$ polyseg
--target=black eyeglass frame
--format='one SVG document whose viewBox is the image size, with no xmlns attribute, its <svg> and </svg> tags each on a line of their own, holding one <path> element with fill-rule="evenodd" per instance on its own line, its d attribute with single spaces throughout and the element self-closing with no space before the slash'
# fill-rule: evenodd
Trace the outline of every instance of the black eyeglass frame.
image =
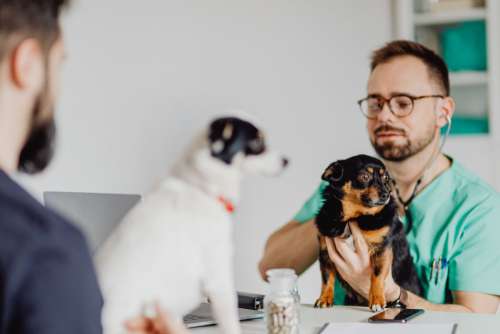
<svg viewBox="0 0 500 334">
<path fill-rule="evenodd" d="M 383 110 L 385 104 L 388 104 L 390 112 L 394 115 L 400 118 L 405 117 L 409 115 L 413 112 L 415 101 L 422 99 L 429 98 L 446 98 L 446 96 L 438 94 L 428 95 L 417 96 L 413 96 L 408 94 L 396 94 L 387 99 L 382 96 L 374 95 L 366 97 L 357 101 L 357 103 L 363 115 L 369 119 L 374 119 L 378 116 L 370 116 L 365 113 L 362 106 L 362 103 L 370 99 L 375 98 L 383 102 L 379 112 Z M 411 107 L 409 112 L 403 115 L 398 114 L 394 112 L 391 106 L 391 100 L 399 97 L 405 97 L 410 99 L 411 103 Z"/>
</svg>

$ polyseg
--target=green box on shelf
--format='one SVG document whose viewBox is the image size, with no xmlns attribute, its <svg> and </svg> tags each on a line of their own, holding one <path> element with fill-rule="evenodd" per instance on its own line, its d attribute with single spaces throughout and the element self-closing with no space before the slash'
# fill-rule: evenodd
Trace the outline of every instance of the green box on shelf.
<svg viewBox="0 0 500 334">
<path fill-rule="evenodd" d="M 487 66 L 487 54 L 486 27 L 484 19 L 479 21 L 473 21 L 465 22 L 443 29 L 440 34 L 440 39 L 443 56 L 448 66 L 450 71 L 463 71 L 467 70 L 482 71 L 486 70 Z"/>
<path fill-rule="evenodd" d="M 487 117 L 474 117 L 468 116 L 454 115 L 452 119 L 452 125 L 451 129 L 450 134 L 455 135 L 463 135 L 486 134 L 489 132 L 489 123 Z M 443 135 L 446 131 L 446 126 L 440 131 Z"/>
</svg>

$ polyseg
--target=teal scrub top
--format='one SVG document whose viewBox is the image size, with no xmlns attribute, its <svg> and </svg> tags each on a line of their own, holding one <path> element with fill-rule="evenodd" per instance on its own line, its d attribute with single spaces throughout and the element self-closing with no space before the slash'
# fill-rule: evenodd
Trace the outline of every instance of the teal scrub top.
<svg viewBox="0 0 500 334">
<path fill-rule="evenodd" d="M 423 297 L 432 303 L 452 303 L 451 291 L 464 291 L 500 295 L 500 197 L 498 193 L 478 177 L 467 170 L 457 162 L 453 161 L 451 167 L 440 175 L 416 196 L 409 207 L 414 226 L 407 236 L 411 254 L 423 289 Z M 323 203 L 322 192 L 328 184 L 323 180 L 315 192 L 295 216 L 294 220 L 303 223 L 315 218 Z M 335 289 L 335 304 L 343 304 L 345 294 L 337 279 Z M 401 220 L 406 227 L 406 217 Z"/>
</svg>

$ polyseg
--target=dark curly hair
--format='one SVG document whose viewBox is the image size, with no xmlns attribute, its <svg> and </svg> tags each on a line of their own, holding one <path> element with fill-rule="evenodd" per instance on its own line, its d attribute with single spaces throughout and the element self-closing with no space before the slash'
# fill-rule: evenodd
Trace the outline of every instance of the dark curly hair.
<svg viewBox="0 0 500 334">
<path fill-rule="evenodd" d="M 14 47 L 24 39 L 31 38 L 37 39 L 46 54 L 50 48 L 60 35 L 59 17 L 63 9 L 69 5 L 70 0 L 0 0 L 0 60 L 1 62 Z"/>
</svg>

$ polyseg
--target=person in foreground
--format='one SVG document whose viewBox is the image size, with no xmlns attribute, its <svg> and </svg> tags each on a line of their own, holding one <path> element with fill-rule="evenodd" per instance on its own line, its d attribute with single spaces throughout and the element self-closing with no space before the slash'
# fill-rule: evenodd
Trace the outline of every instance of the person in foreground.
<svg viewBox="0 0 500 334">
<path fill-rule="evenodd" d="M 102 300 L 88 247 L 81 233 L 57 214 L 45 208 L 12 179 L 13 175 L 19 171 L 32 174 L 42 171 L 49 163 L 53 154 L 53 143 L 55 134 L 54 107 L 59 91 L 59 73 L 65 54 L 59 20 L 60 13 L 68 4 L 69 0 L 0 0 L 0 329 L 0 334 L 97 334 L 102 332 L 101 321 Z M 183 330 L 170 324 L 165 315 L 159 308 L 155 319 L 139 317 L 124 325 L 133 333 L 182 334 Z M 163 326 L 143 326 L 152 322 Z"/>
</svg>

